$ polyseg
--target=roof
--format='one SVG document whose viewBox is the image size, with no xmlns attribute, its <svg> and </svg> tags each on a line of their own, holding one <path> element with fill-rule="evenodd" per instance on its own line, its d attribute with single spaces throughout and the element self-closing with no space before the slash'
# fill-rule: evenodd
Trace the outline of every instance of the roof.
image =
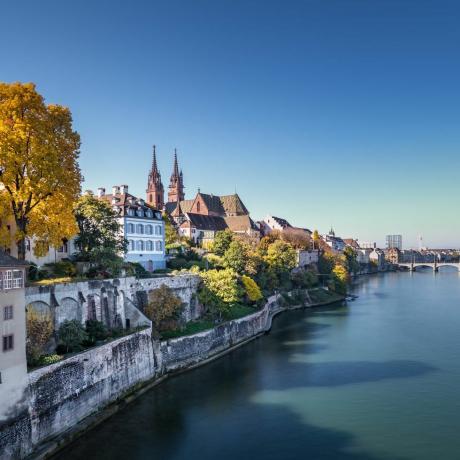
<svg viewBox="0 0 460 460">
<path fill-rule="evenodd" d="M 239 216 L 232 216 L 224 217 L 225 222 L 229 229 L 234 232 L 245 232 L 249 230 L 258 230 L 255 224 L 249 216 L 250 215 L 243 215 Z"/>
<path fill-rule="evenodd" d="M 191 225 L 200 230 L 208 230 L 219 231 L 224 230 L 228 227 L 223 217 L 217 216 L 211 216 L 192 213 L 185 213 L 186 217 L 190 221 Z"/>
<path fill-rule="evenodd" d="M 358 244 L 357 240 L 355 240 L 351 238 L 346 238 L 342 240 L 349 246 L 356 249 L 360 248 L 359 244 Z"/>
<path fill-rule="evenodd" d="M 0 248 L 0 267 L 6 268 L 15 267 L 25 267 L 29 265 L 26 261 L 19 260 L 11 256 L 2 250 Z"/>
<path fill-rule="evenodd" d="M 273 219 L 282 227 L 284 228 L 287 227 L 291 227 L 290 223 L 285 219 L 274 216 L 269 216 Z"/>
<path fill-rule="evenodd" d="M 119 216 L 126 216 L 128 209 L 132 209 L 136 210 L 141 209 L 145 210 L 149 209 L 153 211 L 159 212 L 159 210 L 148 204 L 143 200 L 141 205 L 141 200 L 133 195 L 128 193 L 124 194 L 105 194 L 97 199 L 107 202 L 111 206 L 115 206 L 120 209 Z M 117 200 L 116 203 L 112 202 L 114 198 Z"/>
<path fill-rule="evenodd" d="M 180 201 L 180 205 L 181 211 L 185 213 L 190 211 L 194 201 L 194 199 L 190 200 L 184 200 Z M 165 209 L 168 214 L 170 214 L 175 210 L 177 206 L 177 202 L 167 202 L 165 205 Z"/>
</svg>

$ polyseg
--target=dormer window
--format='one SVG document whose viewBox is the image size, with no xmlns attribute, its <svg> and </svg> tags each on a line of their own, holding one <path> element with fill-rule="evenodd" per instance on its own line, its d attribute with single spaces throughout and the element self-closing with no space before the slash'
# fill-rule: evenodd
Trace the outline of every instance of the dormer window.
<svg viewBox="0 0 460 460">
<path fill-rule="evenodd" d="M 139 217 L 143 217 L 144 213 L 142 209 L 140 207 L 137 211 L 137 214 Z"/>
<path fill-rule="evenodd" d="M 134 209 L 130 208 L 128 210 L 128 215 L 130 216 L 134 216 L 135 214 Z"/>
<path fill-rule="evenodd" d="M 152 212 L 150 209 L 146 211 L 146 213 L 147 217 L 152 218 L 153 213 Z"/>
</svg>

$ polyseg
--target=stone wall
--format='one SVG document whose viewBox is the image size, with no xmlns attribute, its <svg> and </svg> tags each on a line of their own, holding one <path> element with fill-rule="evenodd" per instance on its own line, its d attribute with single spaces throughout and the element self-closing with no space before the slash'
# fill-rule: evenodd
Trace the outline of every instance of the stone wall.
<svg viewBox="0 0 460 460">
<path fill-rule="evenodd" d="M 144 382 L 198 364 L 216 356 L 270 329 L 273 316 L 284 309 L 278 305 L 275 297 L 271 297 L 262 310 L 248 316 L 222 324 L 213 329 L 191 336 L 160 342 L 153 342 L 150 328 L 141 331 L 76 355 L 58 363 L 36 370 L 28 374 L 28 385 L 24 394 L 23 403 L 4 423 L 0 423 L 0 459 L 21 458 L 29 454 L 44 442 L 58 435 L 93 413 L 101 409 Z"/>
<path fill-rule="evenodd" d="M 6 421 L 0 425 L 0 459 L 22 458 L 28 454 L 41 442 L 71 427 L 92 413 L 102 408 L 136 385 L 153 378 L 158 370 L 153 350 L 150 327 L 149 328 L 84 352 L 52 365 L 34 371 L 28 374 L 28 385 L 21 407 Z"/>
<path fill-rule="evenodd" d="M 64 283 L 47 286 L 36 286 L 26 288 L 26 305 L 37 310 L 50 313 L 57 329 L 63 321 L 77 319 L 83 323 L 89 319 L 96 319 L 101 321 L 109 327 L 126 327 L 128 319 L 131 327 L 150 323 L 141 313 L 147 302 L 149 292 L 164 284 L 171 288 L 177 296 L 181 298 L 184 304 L 184 320 L 189 321 L 200 316 L 201 310 L 197 300 L 196 292 L 200 280 L 198 275 L 187 274 L 175 276 L 168 276 L 156 278 L 137 279 L 133 277 L 107 280 L 94 280 L 72 283 Z"/>
</svg>

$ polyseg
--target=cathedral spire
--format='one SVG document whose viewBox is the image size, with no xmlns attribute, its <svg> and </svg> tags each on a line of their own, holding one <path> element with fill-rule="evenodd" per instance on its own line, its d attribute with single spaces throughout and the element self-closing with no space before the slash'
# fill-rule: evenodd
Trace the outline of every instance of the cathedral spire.
<svg viewBox="0 0 460 460">
<path fill-rule="evenodd" d="M 168 194 L 168 202 L 175 202 L 184 200 L 184 194 L 183 177 L 182 172 L 179 168 L 177 156 L 177 149 L 174 149 L 174 155 L 173 170 L 170 178 L 170 182 Z"/>
<path fill-rule="evenodd" d="M 147 198 L 146 200 L 148 204 L 159 210 L 163 209 L 164 205 L 164 190 L 163 185 L 161 179 L 161 175 L 158 168 L 157 164 L 156 155 L 156 147 L 157 146 L 153 145 L 152 161 L 152 165 L 148 177 L 148 183 L 146 192 L 147 194 Z"/>
</svg>

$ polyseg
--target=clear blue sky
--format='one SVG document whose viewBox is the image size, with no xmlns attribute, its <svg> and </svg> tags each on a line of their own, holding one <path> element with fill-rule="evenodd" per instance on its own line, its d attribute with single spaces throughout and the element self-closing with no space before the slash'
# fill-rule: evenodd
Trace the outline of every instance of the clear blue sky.
<svg viewBox="0 0 460 460">
<path fill-rule="evenodd" d="M 165 187 L 171 173 L 173 148 L 177 146 L 188 198 L 200 187 L 202 191 L 228 195 L 236 189 L 256 220 L 269 213 L 285 217 L 294 224 L 327 231 L 332 224 L 339 235 L 383 242 L 386 233 L 402 233 L 405 245 L 416 245 L 418 233 L 430 247 L 460 246 L 459 180 L 460 152 L 460 4 L 455 1 L 392 0 L 242 1 L 235 0 L 139 1 L 40 1 L 5 2 L 2 7 L 0 79 L 4 81 L 33 81 L 48 101 L 69 106 L 82 139 L 81 162 L 86 188 L 127 183 L 135 194 L 144 195 L 152 145 L 156 143 Z"/>
</svg>

